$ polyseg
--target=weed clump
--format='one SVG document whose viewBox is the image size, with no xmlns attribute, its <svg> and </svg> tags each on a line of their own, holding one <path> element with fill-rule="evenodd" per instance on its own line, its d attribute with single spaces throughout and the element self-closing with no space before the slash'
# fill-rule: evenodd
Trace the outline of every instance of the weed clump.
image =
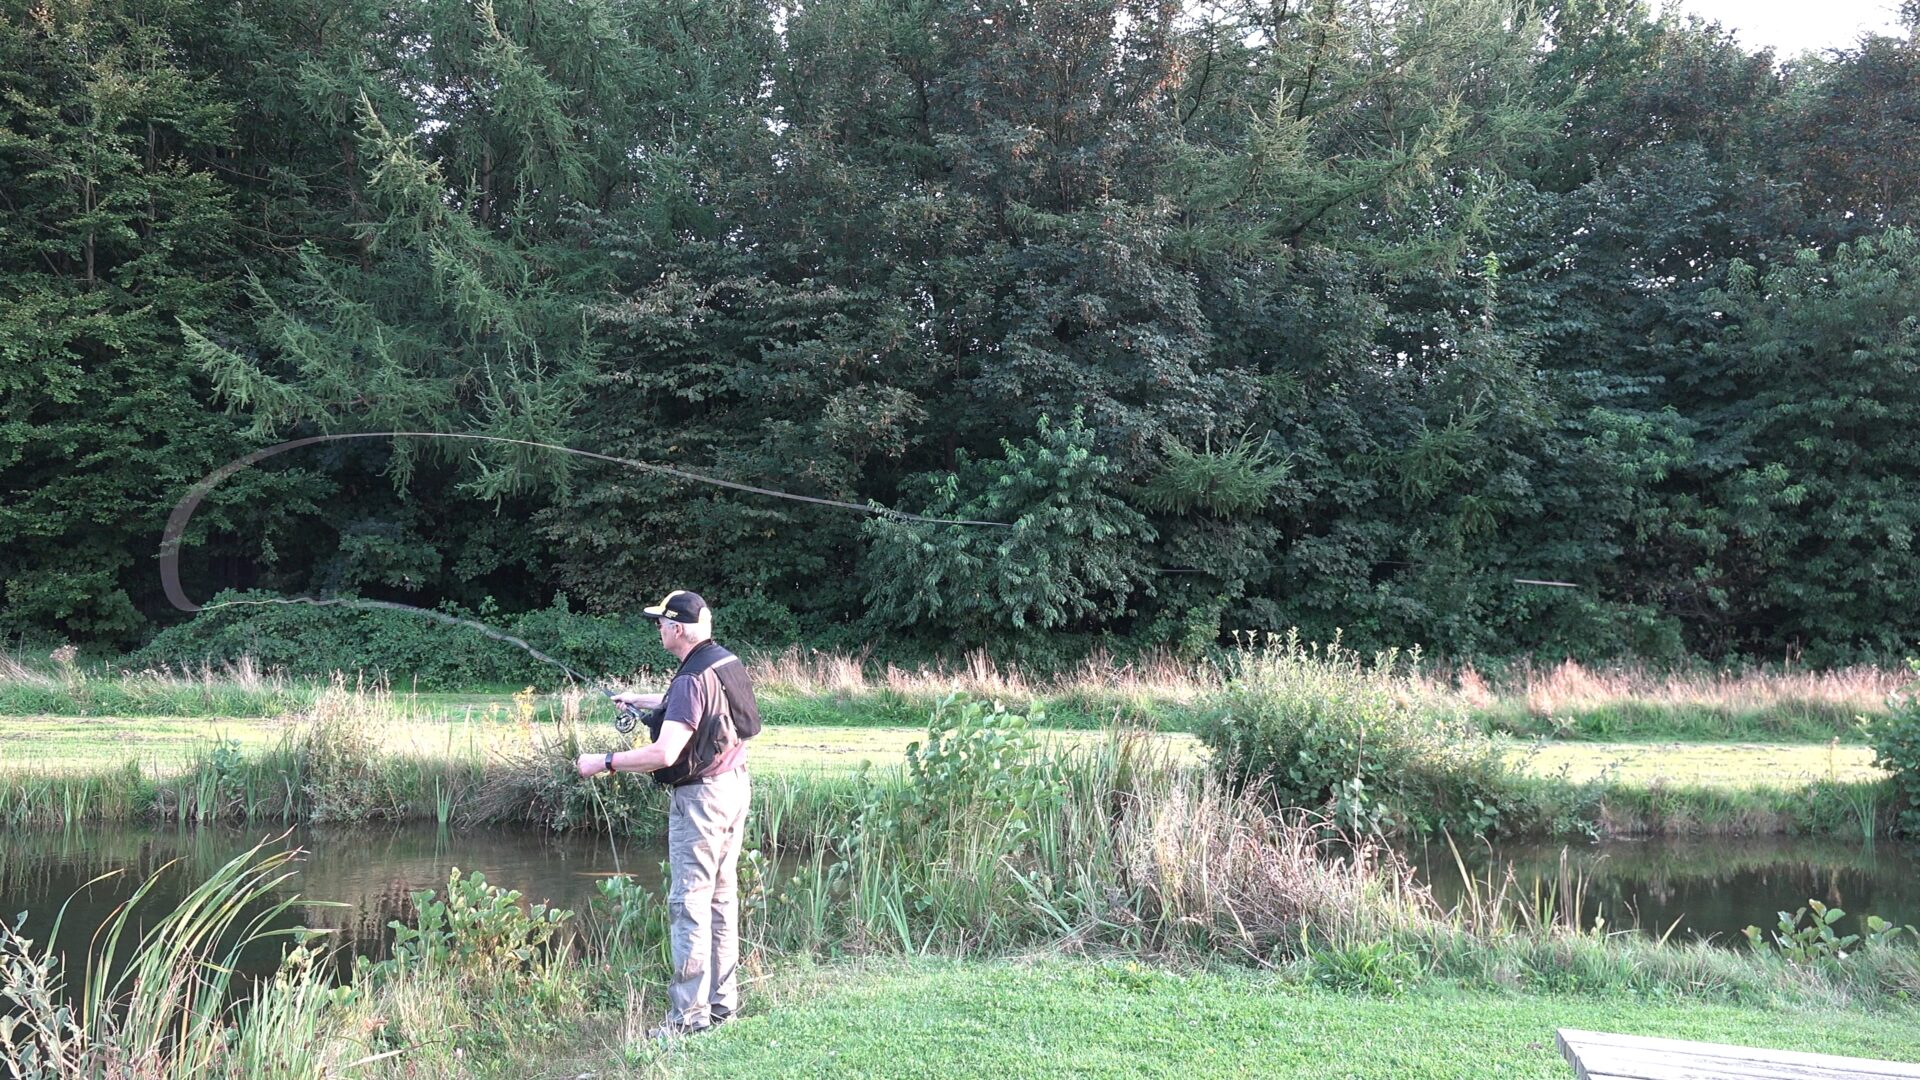
<svg viewBox="0 0 1920 1080">
<path fill-rule="evenodd" d="M 384 692 L 376 687 L 370 700 L 364 691 L 349 691 L 338 678 L 333 686 L 319 696 L 307 716 L 303 754 L 309 820 L 316 822 L 352 822 L 393 816 L 398 804 L 381 761 L 382 751 L 375 720 L 385 711 Z"/>
<path fill-rule="evenodd" d="M 1229 658 L 1227 681 L 1210 699 L 1200 738 L 1214 751 L 1215 764 L 1234 785 L 1260 787 L 1285 805 L 1327 811 L 1335 825 L 1349 832 L 1483 833 L 1495 830 L 1513 805 L 1513 783 L 1497 745 L 1471 721 L 1456 700 L 1429 692 L 1418 678 L 1419 652 L 1387 651 L 1368 662 L 1338 642 L 1308 645 L 1292 634 L 1241 635 L 1241 649 Z"/>
</svg>

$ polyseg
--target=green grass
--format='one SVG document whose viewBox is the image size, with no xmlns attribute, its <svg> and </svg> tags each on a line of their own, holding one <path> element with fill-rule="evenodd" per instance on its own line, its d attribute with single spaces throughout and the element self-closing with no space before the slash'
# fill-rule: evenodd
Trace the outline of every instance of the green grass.
<svg viewBox="0 0 1920 1080">
<path fill-rule="evenodd" d="M 134 762 L 152 774 L 179 770 L 207 748 L 228 741 L 246 750 L 261 751 L 275 744 L 291 726 L 287 722 L 252 718 L 215 717 L 188 719 L 149 717 L 87 717 L 41 716 L 0 718 L 0 743 L 8 748 L 0 763 L 0 774 L 23 771 L 90 772 Z"/>
<path fill-rule="evenodd" d="M 1744 788 L 1803 785 L 1816 781 L 1855 782 L 1881 780 L 1887 773 L 1873 766 L 1874 752 L 1866 746 L 1848 745 L 1727 742 L 1717 743 L 1665 742 L 1546 742 L 1514 750 L 1509 759 L 1533 775 L 1562 776 L 1574 782 L 1608 779 L 1631 784 L 1699 785 Z"/>
<path fill-rule="evenodd" d="M 10 772 L 96 772 L 135 762 L 151 777 L 183 770 L 224 741 L 249 754 L 271 749 L 296 726 L 286 721 L 231 717 L 195 719 L 96 717 L 0 718 L 0 743 L 8 748 L 0 763 L 0 776 Z M 864 761 L 881 767 L 902 762 L 908 744 L 926 739 L 924 723 L 916 727 L 867 728 L 832 725 L 769 725 L 751 744 L 752 761 L 757 770 L 855 770 Z M 483 747 L 526 741 L 528 733 L 513 722 L 489 720 L 428 720 L 392 720 L 378 729 L 381 748 L 397 753 L 424 754 L 471 745 Z M 1194 736 L 1174 733 L 1154 737 L 1184 761 L 1202 753 Z M 1046 743 L 1069 748 L 1102 737 L 1098 732 L 1068 731 L 1045 734 Z M 552 731 L 545 724 L 532 729 L 535 736 L 550 736 Z"/>
<path fill-rule="evenodd" d="M 1063 1076 L 1532 1077 L 1565 1080 L 1572 1072 L 1554 1046 L 1554 1029 L 1568 1027 L 1867 1057 L 1911 1060 L 1917 1015 L 1860 1010 L 1788 1010 L 1651 1002 L 1623 996 L 1510 995 L 1435 985 L 1392 999 L 1321 990 L 1268 975 L 1233 971 L 1179 974 L 1127 962 L 1049 959 L 1032 963 L 926 960 L 831 967 L 785 975 L 757 999 L 737 1023 L 683 1043 L 665 1062 L 675 1076 Z"/>
<path fill-rule="evenodd" d="M 1859 782 L 1884 778 L 1867 747 L 1841 744 L 1638 742 L 1544 742 L 1512 748 L 1508 759 L 1531 775 L 1560 777 L 1578 783 L 1608 779 L 1622 784 L 1747 788 L 1796 786 L 1818 781 Z M 289 721 L 243 717 L 173 718 L 169 717 L 0 717 L 0 740 L 7 748 L 0 770 L 96 771 L 135 760 L 152 774 L 178 770 L 216 743 L 231 742 L 244 751 L 265 750 L 292 728 Z M 771 722 L 752 746 L 756 766 L 770 769 L 855 769 L 863 760 L 880 766 L 901 762 L 908 744 L 925 738 L 924 713 L 918 724 L 887 727 Z M 421 719 L 397 719 L 380 727 L 382 745 L 395 751 L 423 753 L 474 740 L 485 743 L 525 736 L 519 726 L 475 709 L 462 714 L 431 700 Z M 1185 759 L 1196 759 L 1204 752 L 1194 737 L 1178 732 L 1159 735 L 1156 740 Z M 1097 735 L 1068 730 L 1053 738 L 1062 746 L 1077 745 Z"/>
</svg>

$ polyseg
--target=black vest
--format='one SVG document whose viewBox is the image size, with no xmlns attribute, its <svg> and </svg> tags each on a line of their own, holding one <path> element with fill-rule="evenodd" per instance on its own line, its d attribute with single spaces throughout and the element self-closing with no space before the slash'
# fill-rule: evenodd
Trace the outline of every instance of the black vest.
<svg viewBox="0 0 1920 1080">
<path fill-rule="evenodd" d="M 763 728 L 750 680 L 742 663 L 730 651 L 709 640 L 697 646 L 682 662 L 674 677 L 676 681 L 684 677 L 697 679 L 710 672 L 718 682 L 727 705 L 726 716 L 703 715 L 677 761 L 650 774 L 654 780 L 672 788 L 707 778 L 718 758 L 723 735 L 728 727 L 739 741 L 744 741 L 757 735 Z M 657 741 L 665 719 L 664 704 L 649 712 L 644 721 L 652 740 Z"/>
</svg>

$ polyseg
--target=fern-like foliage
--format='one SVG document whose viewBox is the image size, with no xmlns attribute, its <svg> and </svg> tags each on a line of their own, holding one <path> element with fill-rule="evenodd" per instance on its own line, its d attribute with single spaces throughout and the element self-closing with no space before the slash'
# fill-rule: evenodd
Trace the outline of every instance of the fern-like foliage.
<svg viewBox="0 0 1920 1080">
<path fill-rule="evenodd" d="M 1223 517 L 1254 512 L 1266 506 L 1290 469 L 1289 461 L 1278 456 L 1264 439 L 1255 440 L 1249 432 L 1234 443 L 1216 450 L 1209 439 L 1200 451 L 1192 449 L 1169 436 L 1165 441 L 1166 463 L 1161 472 L 1139 489 L 1138 502 L 1154 511 L 1183 514 L 1197 509 Z"/>
</svg>

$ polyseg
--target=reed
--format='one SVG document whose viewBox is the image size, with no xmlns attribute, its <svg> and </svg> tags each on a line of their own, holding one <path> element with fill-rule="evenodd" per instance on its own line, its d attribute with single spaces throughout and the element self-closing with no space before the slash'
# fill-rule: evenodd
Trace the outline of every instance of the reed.
<svg viewBox="0 0 1920 1080">
<path fill-rule="evenodd" d="M 294 851 L 269 852 L 265 843 L 221 866 L 198 884 L 170 912 L 154 913 L 151 928 L 140 932 L 148 896 L 167 867 L 155 872 L 99 929 L 77 985 L 69 987 L 59 959 L 7 927 L 0 927 L 0 984 L 18 1009 L 0 1024 L 0 1049 L 18 1074 L 72 1077 L 125 1075 L 170 1080 L 204 1076 L 227 1064 L 227 1042 L 235 1031 L 238 957 L 243 948 L 275 937 L 304 936 L 302 932 L 278 928 L 293 902 L 282 888 L 293 875 Z M 312 1069 L 298 1069 L 278 1075 L 317 1075 Z"/>
</svg>

